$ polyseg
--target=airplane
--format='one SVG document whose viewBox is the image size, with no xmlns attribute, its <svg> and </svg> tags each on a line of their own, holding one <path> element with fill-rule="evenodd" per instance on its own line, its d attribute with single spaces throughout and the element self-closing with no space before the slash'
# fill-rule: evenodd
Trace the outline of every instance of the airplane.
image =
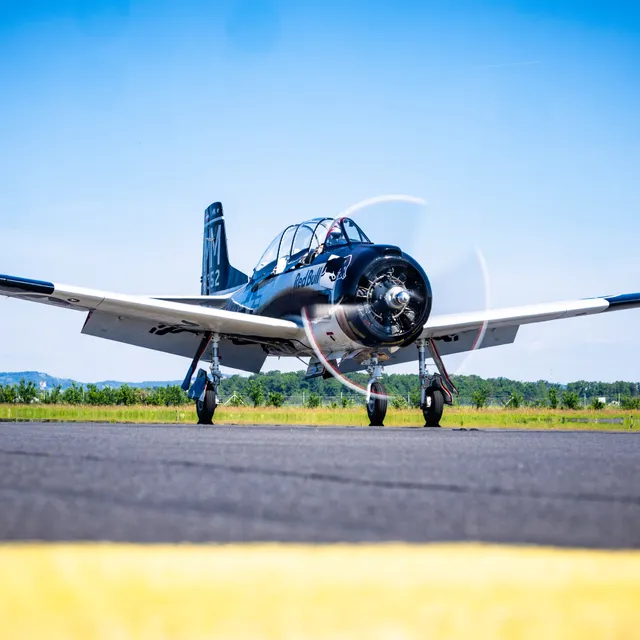
<svg viewBox="0 0 640 640">
<path fill-rule="evenodd" d="M 195 402 L 199 424 L 212 424 L 222 378 L 221 365 L 248 372 L 259 372 L 268 356 L 308 358 L 307 377 L 334 376 L 347 385 L 355 387 L 344 375 L 365 369 L 370 377 L 366 388 L 358 388 L 366 397 L 366 409 L 371 426 L 384 426 L 388 399 L 381 381 L 383 366 L 417 361 L 420 387 L 420 403 L 426 427 L 439 427 L 445 405 L 451 405 L 457 392 L 444 364 L 442 356 L 513 343 L 521 325 L 640 307 L 640 293 L 635 293 L 524 306 L 441 315 L 432 314 L 433 293 L 429 279 L 420 264 L 397 246 L 373 243 L 351 217 L 317 218 L 288 226 L 274 238 L 261 257 L 250 277 L 230 265 L 222 204 L 216 201 L 205 210 L 201 288 L 200 296 L 143 296 L 120 294 L 0 274 L 0 295 L 88 313 L 81 333 L 190 358 L 190 363 L 182 387 Z M 429 374 L 426 360 L 431 358 L 437 370 Z M 210 362 L 209 370 L 200 368 L 193 380 L 199 362 Z"/>
</svg>

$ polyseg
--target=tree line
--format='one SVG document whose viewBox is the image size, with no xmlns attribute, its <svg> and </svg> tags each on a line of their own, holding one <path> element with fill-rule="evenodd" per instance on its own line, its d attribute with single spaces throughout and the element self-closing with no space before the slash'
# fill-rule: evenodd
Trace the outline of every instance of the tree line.
<svg viewBox="0 0 640 640">
<path fill-rule="evenodd" d="M 484 379 L 478 376 L 453 376 L 453 380 L 460 393 L 455 399 L 456 404 L 481 408 L 490 405 L 517 408 L 526 406 L 575 409 L 585 405 L 600 409 L 602 396 L 609 403 L 619 403 L 622 408 L 640 409 L 640 383 L 618 381 L 613 383 L 578 381 L 563 385 L 542 381 L 524 382 L 501 378 Z M 233 375 L 223 380 L 219 393 L 223 401 L 233 405 L 265 405 L 302 404 L 313 407 L 323 404 L 344 407 L 365 402 L 363 396 L 346 388 L 334 378 L 327 379 L 317 378 L 306 380 L 302 371 L 288 372 L 271 371 L 266 373 L 247 376 Z M 96 385 L 75 383 L 63 389 L 60 385 L 43 391 L 34 382 L 22 380 L 14 385 L 0 385 L 0 403 L 27 403 L 38 402 L 49 404 L 130 405 L 177 406 L 190 402 L 185 392 L 177 384 L 163 387 L 139 388 L 127 384 L 117 387 L 100 387 Z M 383 379 L 387 393 L 393 397 L 393 405 L 399 407 L 419 406 L 419 384 L 417 374 L 388 374 Z M 368 374 L 356 373 L 349 376 L 358 386 L 367 387 Z"/>
<path fill-rule="evenodd" d="M 106 387 L 100 388 L 94 384 L 82 385 L 76 382 L 64 389 L 59 385 L 47 390 L 42 390 L 32 381 L 26 381 L 22 379 L 16 385 L 0 385 L 0 403 L 21 403 L 28 404 L 39 402 L 44 404 L 93 405 L 123 405 L 127 406 L 136 405 L 171 406 L 183 405 L 191 401 L 178 385 L 149 388 L 138 388 L 125 384 L 118 387 Z"/>
<path fill-rule="evenodd" d="M 640 394 L 640 383 L 623 381 L 611 383 L 583 381 L 578 381 L 563 385 L 548 382 L 543 380 L 535 382 L 522 382 L 501 377 L 485 379 L 475 375 L 464 376 L 460 375 L 451 377 L 460 393 L 457 397 L 458 404 L 469 405 L 473 404 L 474 393 L 480 392 L 495 404 L 504 404 L 514 395 L 520 396 L 523 404 L 549 403 L 549 393 L 552 388 L 560 398 L 565 393 L 575 393 L 582 399 L 586 397 L 589 401 L 597 397 L 605 397 L 610 401 L 625 398 L 637 398 Z M 286 373 L 276 371 L 249 377 L 235 375 L 223 381 L 223 391 L 225 395 L 239 394 L 246 397 L 253 380 L 260 380 L 265 393 L 277 392 L 286 397 L 299 396 L 314 393 L 324 397 L 361 397 L 357 393 L 350 391 L 334 378 L 325 379 L 319 378 L 305 380 L 303 371 Z M 418 376 L 413 374 L 391 374 L 383 376 L 383 382 L 388 394 L 406 398 L 418 393 L 419 387 Z M 368 376 L 364 373 L 355 373 L 348 376 L 354 383 L 366 387 Z"/>
</svg>

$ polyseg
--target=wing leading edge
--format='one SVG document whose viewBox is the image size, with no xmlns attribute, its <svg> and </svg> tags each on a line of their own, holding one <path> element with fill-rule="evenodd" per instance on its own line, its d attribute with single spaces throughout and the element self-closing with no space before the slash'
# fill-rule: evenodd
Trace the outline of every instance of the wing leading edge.
<svg viewBox="0 0 640 640">
<path fill-rule="evenodd" d="M 101 315 L 108 314 L 117 317 L 146 320 L 156 324 L 161 324 L 193 330 L 210 331 L 228 335 L 260 339 L 292 340 L 304 338 L 304 330 L 293 322 L 279 319 L 240 313 L 180 302 L 139 296 L 119 294 L 10 276 L 0 275 L 0 294 L 19 299 L 86 312 L 99 311 Z"/>
<path fill-rule="evenodd" d="M 455 314 L 431 316 L 426 324 L 421 338 L 441 338 L 469 331 L 477 331 L 499 329 L 549 321 L 640 307 L 640 293 L 620 295 L 561 302 L 540 304 Z"/>
<path fill-rule="evenodd" d="M 443 356 L 514 343 L 519 328 L 523 325 L 635 308 L 640 308 L 640 292 L 620 295 L 553 303 L 548 303 L 490 310 L 431 316 L 426 324 L 420 337 L 435 339 L 439 353 Z M 397 349 L 384 349 L 380 359 L 386 366 L 411 362 L 417 360 L 417 350 L 414 345 Z M 361 370 L 365 368 L 359 358 L 342 360 L 339 369 L 344 373 Z"/>
<path fill-rule="evenodd" d="M 294 323 L 289 321 L 222 310 L 207 305 L 219 303 L 222 296 L 165 299 L 117 294 L 36 280 L 0 275 L 0 294 L 23 300 L 80 311 L 89 312 L 81 333 L 136 346 L 193 358 L 205 332 L 221 333 L 220 353 L 225 366 L 251 372 L 259 372 L 266 358 L 266 352 L 259 342 L 286 340 L 302 340 L 305 332 Z"/>
</svg>

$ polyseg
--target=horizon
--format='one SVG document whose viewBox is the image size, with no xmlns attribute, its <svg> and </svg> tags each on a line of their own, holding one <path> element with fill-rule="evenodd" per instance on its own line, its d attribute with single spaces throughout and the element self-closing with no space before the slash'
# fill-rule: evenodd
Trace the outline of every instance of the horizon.
<svg viewBox="0 0 640 640">
<path fill-rule="evenodd" d="M 105 379 L 85 381 L 67 377 L 53 375 L 46 372 L 30 370 L 22 371 L 0 371 L 0 378 L 7 376 L 17 376 L 23 374 L 35 374 L 39 376 L 44 376 L 59 380 L 69 380 L 83 385 L 98 384 L 113 382 L 120 384 L 141 384 L 145 383 L 156 384 L 162 383 L 171 384 L 179 384 L 183 381 L 179 379 L 168 380 L 151 379 L 141 380 L 131 380 Z M 566 386 L 581 382 L 592 384 L 613 384 L 620 383 L 640 385 L 640 380 L 618 380 L 610 381 L 591 379 L 577 379 L 564 382 L 557 382 L 544 379 L 526 380 L 504 377 L 506 376 L 487 377 L 472 373 L 463 374 L 452 374 L 456 377 L 470 377 L 475 376 L 487 380 L 497 380 L 502 379 L 523 384 L 544 383 L 552 385 Z M 286 371 L 272 370 L 262 371 L 258 374 L 253 374 L 242 372 L 228 374 L 225 378 L 236 376 L 247 378 L 257 375 L 267 375 L 271 373 L 278 373 L 285 374 L 290 373 L 301 375 L 305 373 L 305 369 Z M 416 372 L 384 371 L 384 375 L 413 375 L 417 376 Z"/>
</svg>

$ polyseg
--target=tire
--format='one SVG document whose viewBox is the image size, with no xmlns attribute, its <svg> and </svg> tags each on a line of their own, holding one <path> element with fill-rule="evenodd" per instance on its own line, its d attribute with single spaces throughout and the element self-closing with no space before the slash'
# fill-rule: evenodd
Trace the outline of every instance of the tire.
<svg viewBox="0 0 640 640">
<path fill-rule="evenodd" d="M 387 411 L 387 398 L 378 398 L 372 396 L 367 404 L 367 411 L 370 422 L 370 426 L 384 426 L 383 422 Z M 384 394 L 385 390 L 383 384 L 377 381 L 372 383 L 371 388 L 371 392 Z"/>
<path fill-rule="evenodd" d="M 209 385 L 207 385 L 203 400 L 196 400 L 196 409 L 198 417 L 198 425 L 211 425 L 216 407 L 216 395 L 214 389 Z"/>
<path fill-rule="evenodd" d="M 442 417 L 444 408 L 444 393 L 439 389 L 432 389 L 427 391 L 426 398 L 426 403 L 423 409 L 423 414 L 425 421 L 425 427 L 440 427 L 440 421 Z"/>
</svg>

